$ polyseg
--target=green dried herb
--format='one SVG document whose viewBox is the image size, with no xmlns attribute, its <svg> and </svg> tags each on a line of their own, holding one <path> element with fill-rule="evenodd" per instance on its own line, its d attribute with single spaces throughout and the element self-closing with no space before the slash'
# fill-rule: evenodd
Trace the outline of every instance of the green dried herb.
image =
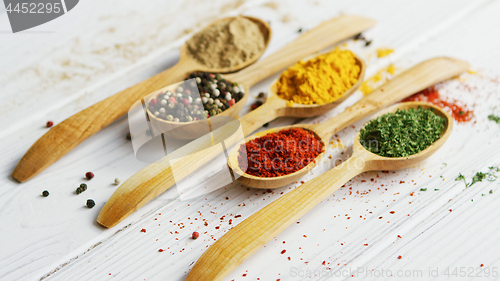
<svg viewBox="0 0 500 281">
<path fill-rule="evenodd" d="M 488 116 L 488 119 L 497 123 L 498 124 L 500 124 L 500 116 L 497 116 L 492 114 Z"/>
<path fill-rule="evenodd" d="M 360 131 L 360 140 L 364 147 L 371 152 L 386 157 L 406 157 L 418 153 L 426 148 L 439 139 L 444 128 L 446 119 L 436 114 L 433 109 L 424 109 L 420 107 L 403 110 L 398 110 L 394 113 L 385 114 L 368 122 Z"/>
<path fill-rule="evenodd" d="M 494 173 L 500 172 L 500 168 L 498 167 L 493 166 L 489 167 L 489 172 L 486 173 L 482 172 L 477 172 L 473 177 L 471 182 L 467 183 L 465 176 L 460 173 L 459 172 L 459 176 L 454 180 L 457 181 L 463 180 L 465 184 L 466 188 L 467 188 L 478 182 L 482 182 L 485 179 L 492 182 L 496 180 L 497 178 L 496 174 Z"/>
<path fill-rule="evenodd" d="M 421 188 L 420 191 L 427 191 L 427 188 Z"/>
</svg>

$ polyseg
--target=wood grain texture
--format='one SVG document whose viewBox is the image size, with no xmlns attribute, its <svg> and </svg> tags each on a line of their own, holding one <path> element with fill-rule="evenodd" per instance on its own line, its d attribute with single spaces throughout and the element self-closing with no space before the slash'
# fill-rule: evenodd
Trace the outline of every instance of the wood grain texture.
<svg viewBox="0 0 500 281">
<path fill-rule="evenodd" d="M 97 222 L 101 225 L 108 228 L 114 226 L 149 201 L 174 185 L 176 180 L 178 181 L 209 162 L 222 152 L 218 146 L 208 147 L 212 140 L 212 134 L 208 134 L 197 139 L 178 149 L 171 155 L 159 160 L 160 164 L 156 163 L 152 164 L 140 171 L 123 183 L 106 204 L 97 218 Z M 347 15 L 329 20 L 306 33 L 276 53 L 233 76 L 230 80 L 244 82 L 243 77 L 249 78 L 248 85 L 252 85 L 264 78 L 264 74 L 268 75 L 273 74 L 284 67 L 298 61 L 299 55 L 307 56 L 325 47 L 350 37 L 372 26 L 375 22 L 367 18 Z M 238 121 L 231 122 L 215 130 L 213 134 L 221 137 L 226 146 L 233 145 L 239 140 L 237 136 L 232 134 L 235 130 L 231 127 L 238 126 L 240 121 L 243 134 L 247 135 L 263 125 L 287 112 L 286 102 L 276 97 L 270 99 L 265 105 L 246 115 Z M 168 168 L 170 164 L 168 159 L 179 159 L 181 156 L 182 160 L 176 168 L 180 172 L 174 177 L 172 170 Z M 302 117 L 323 113 L 322 111 L 310 107 L 308 114 Z M 322 40 L 323 34 L 333 32 L 340 34 L 326 40 Z M 300 107 L 296 110 L 302 113 L 304 108 Z M 310 44 L 313 39 L 318 44 Z"/>
</svg>

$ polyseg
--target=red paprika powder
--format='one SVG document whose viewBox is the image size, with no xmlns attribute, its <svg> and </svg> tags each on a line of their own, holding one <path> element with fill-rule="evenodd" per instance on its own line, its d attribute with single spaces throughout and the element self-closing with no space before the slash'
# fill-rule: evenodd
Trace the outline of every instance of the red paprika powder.
<svg viewBox="0 0 500 281">
<path fill-rule="evenodd" d="M 320 138 L 310 131 L 300 128 L 293 128 L 279 131 L 275 133 L 270 133 L 261 137 L 252 140 L 240 146 L 238 160 L 240 169 L 251 175 L 262 177 L 274 177 L 281 176 L 295 172 L 303 168 L 315 160 L 318 155 L 324 151 L 324 145 Z"/>
<path fill-rule="evenodd" d="M 435 87 L 430 87 L 415 94 L 403 100 L 403 102 L 414 101 L 419 101 L 431 103 L 444 109 L 449 111 L 453 118 L 458 122 L 467 122 L 471 120 L 474 116 L 473 111 L 465 109 L 464 107 L 460 106 L 454 102 L 450 102 L 441 98 L 439 93 Z"/>
</svg>

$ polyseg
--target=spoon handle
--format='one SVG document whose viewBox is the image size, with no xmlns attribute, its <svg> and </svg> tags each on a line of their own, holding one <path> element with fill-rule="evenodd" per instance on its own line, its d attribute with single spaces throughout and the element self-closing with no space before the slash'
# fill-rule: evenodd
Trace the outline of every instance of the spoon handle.
<svg viewBox="0 0 500 281">
<path fill-rule="evenodd" d="M 73 115 L 49 130 L 39 139 L 35 142 L 25 154 L 17 165 L 11 176 L 18 181 L 23 182 L 33 177 L 55 162 L 81 143 L 120 117 L 126 114 L 132 105 L 147 94 L 183 79 L 193 67 L 191 62 L 186 60 L 182 60 L 170 69 L 164 71 L 121 92 L 115 94 Z"/>
<path fill-rule="evenodd" d="M 429 87 L 439 82 L 453 77 L 465 72 L 469 68 L 469 64 L 461 60 L 445 57 L 437 57 L 422 62 L 403 72 L 381 86 L 338 115 L 329 119 L 322 123 L 315 125 L 318 132 L 324 132 L 327 140 L 334 134 L 346 127 L 364 118 L 389 105 L 397 102 L 411 95 Z"/>
<path fill-rule="evenodd" d="M 332 194 L 353 177 L 364 171 L 364 162 L 367 154 L 356 154 L 346 161 L 322 175 L 294 189 L 244 220 L 220 238 L 204 252 L 193 267 L 186 280 L 221 280 L 260 248 L 305 214 L 320 202 Z"/>
<path fill-rule="evenodd" d="M 377 22 L 369 18 L 352 15 L 343 15 L 324 22 L 312 29 L 308 31 L 292 42 L 277 52 L 235 74 L 227 75 L 228 79 L 244 83 L 250 86 L 290 65 L 290 61 L 297 62 L 305 57 L 320 51 L 330 46 L 364 31 L 375 25 Z"/>
</svg>

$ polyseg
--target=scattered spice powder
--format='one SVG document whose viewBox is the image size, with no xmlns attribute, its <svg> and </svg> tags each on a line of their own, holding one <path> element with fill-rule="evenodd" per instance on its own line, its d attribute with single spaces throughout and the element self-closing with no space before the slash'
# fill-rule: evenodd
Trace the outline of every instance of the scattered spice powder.
<svg viewBox="0 0 500 281">
<path fill-rule="evenodd" d="M 277 83 L 277 95 L 281 98 L 289 101 L 289 107 L 295 103 L 304 104 L 324 104 L 333 102 L 338 99 L 358 81 L 361 72 L 361 68 L 354 55 L 351 51 L 336 49 L 329 53 L 321 55 L 307 61 L 301 61 L 284 71 L 281 75 Z"/>
<path fill-rule="evenodd" d="M 377 57 L 380 58 L 387 56 L 390 54 L 394 52 L 394 50 L 393 49 L 381 48 L 382 49 L 378 49 L 376 50 L 377 54 Z"/>
<path fill-rule="evenodd" d="M 433 86 L 411 96 L 403 100 L 403 102 L 412 101 L 419 101 L 428 102 L 440 107 L 448 111 L 456 121 L 461 123 L 470 121 L 474 116 L 473 111 L 467 109 L 462 106 L 458 105 L 456 101 L 448 101 L 442 98 L 441 97 L 437 89 Z"/>
<path fill-rule="evenodd" d="M 270 133 L 261 137 L 252 140 L 240 146 L 238 160 L 239 167 L 248 174 L 260 177 L 276 177 L 292 173 L 305 167 L 315 160 L 318 155 L 324 151 L 324 144 L 313 132 L 300 128 L 285 129 L 275 133 Z"/>
<path fill-rule="evenodd" d="M 367 95 L 371 93 L 374 89 L 382 80 L 388 81 L 389 76 L 395 75 L 396 69 L 393 64 L 392 64 L 387 67 L 382 69 L 373 76 L 365 80 L 362 84 L 360 88 L 364 95 Z"/>
</svg>

